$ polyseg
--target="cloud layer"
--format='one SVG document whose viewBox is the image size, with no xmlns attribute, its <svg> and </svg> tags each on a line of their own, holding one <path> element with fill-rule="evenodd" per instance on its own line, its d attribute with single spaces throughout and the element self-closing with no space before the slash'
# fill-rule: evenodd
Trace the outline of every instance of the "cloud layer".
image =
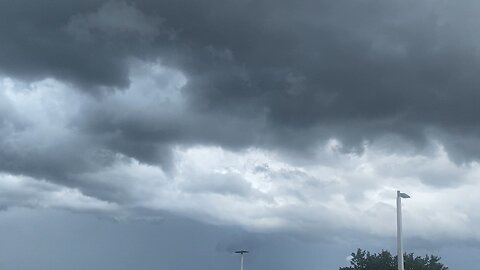
<svg viewBox="0 0 480 270">
<path fill-rule="evenodd" d="M 98 211 L 119 217 L 134 216 L 142 210 L 167 211 L 213 224 L 238 225 L 253 231 L 283 231 L 319 237 L 352 232 L 387 237 L 393 234 L 395 189 L 411 191 L 414 199 L 405 203 L 405 221 L 415 237 L 429 239 L 480 239 L 474 228 L 480 223 L 480 217 L 472 206 L 477 204 L 479 164 L 477 72 L 480 66 L 476 37 L 478 4 L 471 0 L 454 4 L 443 1 L 300 1 L 294 4 L 288 1 L 144 1 L 48 1 L 37 3 L 0 1 L 0 16 L 5 23 L 0 24 L 0 184 L 2 209 L 16 206 L 37 207 L 57 207 L 75 210 Z"/>
</svg>

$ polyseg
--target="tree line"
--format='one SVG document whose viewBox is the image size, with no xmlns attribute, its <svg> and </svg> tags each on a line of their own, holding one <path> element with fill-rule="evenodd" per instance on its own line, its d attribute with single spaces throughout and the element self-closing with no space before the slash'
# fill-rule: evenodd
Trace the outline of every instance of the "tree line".
<svg viewBox="0 0 480 270">
<path fill-rule="evenodd" d="M 397 255 L 393 256 L 389 251 L 383 250 L 378 253 L 372 253 L 359 249 L 356 252 L 351 254 L 350 266 L 344 267 L 340 267 L 339 270 L 398 270 L 397 261 Z M 433 255 L 417 256 L 412 253 L 404 253 L 404 270 L 448 270 L 448 268 L 440 262 L 440 257 Z"/>
</svg>

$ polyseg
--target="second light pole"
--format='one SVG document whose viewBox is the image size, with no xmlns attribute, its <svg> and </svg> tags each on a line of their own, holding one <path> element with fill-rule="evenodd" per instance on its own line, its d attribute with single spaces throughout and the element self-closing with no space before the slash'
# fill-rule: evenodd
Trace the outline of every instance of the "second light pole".
<svg viewBox="0 0 480 270">
<path fill-rule="evenodd" d="M 404 270 L 404 262 L 403 251 L 402 230 L 402 218 L 401 203 L 401 199 L 404 198 L 411 198 L 408 194 L 397 191 L 397 196 L 396 200 L 397 208 L 397 254 L 398 270 Z"/>
<path fill-rule="evenodd" d="M 249 252 L 246 250 L 239 250 L 234 252 L 241 255 L 240 270 L 243 270 L 244 264 L 244 254 Z"/>
</svg>

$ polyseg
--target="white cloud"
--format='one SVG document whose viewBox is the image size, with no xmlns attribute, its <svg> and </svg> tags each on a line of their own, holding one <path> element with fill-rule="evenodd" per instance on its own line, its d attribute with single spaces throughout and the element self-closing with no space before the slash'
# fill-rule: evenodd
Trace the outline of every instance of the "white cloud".
<svg viewBox="0 0 480 270">
<path fill-rule="evenodd" d="M 404 202 L 405 227 L 408 235 L 430 239 L 446 237 L 450 238 L 479 237 L 475 230 L 479 216 L 473 206 L 479 202 L 475 195 L 480 188 L 478 184 L 469 180 L 480 171 L 477 163 L 466 166 L 459 166 L 448 160 L 440 145 L 436 155 L 431 157 L 386 155 L 373 146 L 368 148 L 364 154 L 358 156 L 341 154 L 341 160 L 334 165 L 323 166 L 319 164 L 307 167 L 295 166 L 285 163 L 280 155 L 261 149 L 251 149 L 240 152 L 230 152 L 217 147 L 196 146 L 175 151 L 179 166 L 172 185 L 177 185 L 177 194 L 166 201 L 159 195 L 152 205 L 202 217 L 206 215 L 211 222 L 237 224 L 256 230 L 285 229 L 305 233 L 323 234 L 324 230 L 333 231 L 350 230 L 382 236 L 395 236 L 395 190 L 401 189 L 411 194 L 413 198 Z M 183 188 L 179 183 L 200 181 L 202 185 L 215 187 L 214 174 L 225 177 L 224 181 L 231 181 L 232 188 L 240 182 L 246 182 L 250 188 L 249 196 L 235 196 L 227 192 L 195 193 Z M 448 187 L 432 185 L 432 182 L 423 182 L 425 172 L 437 170 L 458 177 L 456 184 Z M 321 155 L 339 155 L 331 152 L 328 146 L 321 150 Z M 229 173 L 234 173 L 236 177 L 231 177 Z"/>
<path fill-rule="evenodd" d="M 108 147 L 104 137 L 124 132 L 118 123 L 132 123 L 141 130 L 143 126 L 164 136 L 169 129 L 185 128 L 189 123 L 177 123 L 186 116 L 197 120 L 202 118 L 188 110 L 188 103 L 180 91 L 187 81 L 181 72 L 166 68 L 157 62 L 149 63 L 131 60 L 130 88 L 120 91 L 110 92 L 98 97 L 80 93 L 59 81 L 48 79 L 28 84 L 8 78 L 1 79 L 0 108 L 2 119 L 0 127 L 1 153 L 5 160 L 26 162 L 19 168 L 3 163 L 10 172 L 0 175 L 0 189 L 3 206 L 52 207 L 81 210 L 110 212 L 114 214 L 138 208 L 169 211 L 211 223 L 237 225 L 248 229 L 261 231 L 282 230 L 311 235 L 336 235 L 344 231 L 388 237 L 395 236 L 395 192 L 397 188 L 412 195 L 412 199 L 404 201 L 405 235 L 431 239 L 480 239 L 480 235 L 475 229 L 480 223 L 480 216 L 475 208 L 478 203 L 480 165 L 475 162 L 464 165 L 453 163 L 440 143 L 433 143 L 435 151 L 427 154 L 384 152 L 381 145 L 366 144 L 364 152 L 355 154 L 341 152 L 341 142 L 333 138 L 312 151 L 316 152 L 315 158 L 307 163 L 295 162 L 285 153 L 259 148 L 228 150 L 214 144 L 204 145 L 174 141 L 169 146 L 173 152 L 173 167 L 168 170 L 160 164 L 142 162 L 134 156 Z M 95 133 L 81 128 L 86 114 L 93 119 L 106 118 L 111 125 L 105 132 Z M 30 162 L 37 166 L 30 177 L 15 174 L 15 169 L 29 168 Z M 50 179 L 50 170 L 62 168 L 69 179 Z"/>
<path fill-rule="evenodd" d="M 23 176 L 1 173 L 0 176 L 0 207 L 6 209 L 10 207 L 57 208 L 75 211 L 101 212 L 110 213 L 119 210 L 119 206 L 115 204 L 103 201 L 96 198 L 90 197 L 83 194 L 77 189 L 70 188 Z"/>
</svg>

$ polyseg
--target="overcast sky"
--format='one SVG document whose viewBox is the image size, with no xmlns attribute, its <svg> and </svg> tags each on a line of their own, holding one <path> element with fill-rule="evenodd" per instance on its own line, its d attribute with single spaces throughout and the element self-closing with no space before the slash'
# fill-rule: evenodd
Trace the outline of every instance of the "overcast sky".
<svg viewBox="0 0 480 270">
<path fill-rule="evenodd" d="M 437 254 L 452 270 L 476 268 L 480 242 L 480 75 L 480 2 L 472 0 L 329 0 L 134 0 L 130 1 L 72 0 L 0 0 L 0 269 L 74 269 L 201 269 L 222 270 L 239 268 L 239 258 L 231 252 L 237 249 L 249 249 L 246 270 L 337 269 L 348 264 L 346 257 L 358 247 L 375 252 L 385 249 L 395 252 L 395 198 L 397 188 L 413 196 L 403 203 L 406 252 Z"/>
</svg>

